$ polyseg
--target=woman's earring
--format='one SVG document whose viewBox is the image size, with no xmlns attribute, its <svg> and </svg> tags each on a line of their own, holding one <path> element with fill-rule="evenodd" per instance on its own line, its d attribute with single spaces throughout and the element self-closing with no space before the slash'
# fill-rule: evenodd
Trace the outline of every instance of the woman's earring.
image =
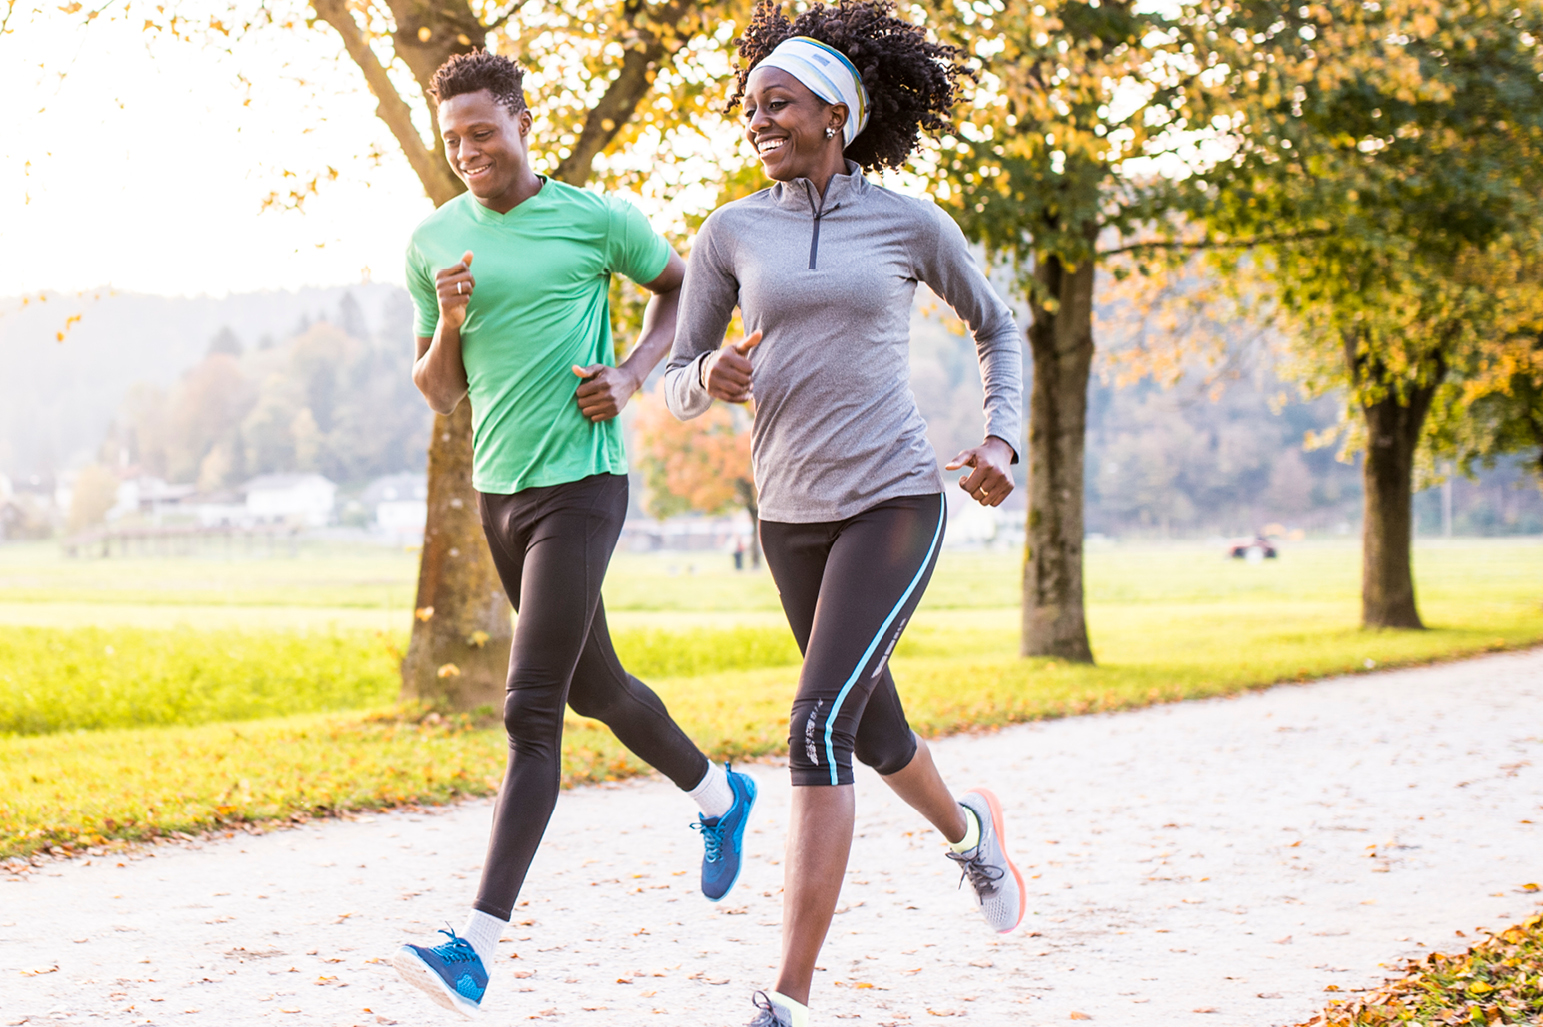
<svg viewBox="0 0 1543 1027">
<path fill-rule="evenodd" d="M 835 134 L 835 129 L 832 127 L 827 127 L 824 134 L 827 139 L 833 138 Z"/>
</svg>

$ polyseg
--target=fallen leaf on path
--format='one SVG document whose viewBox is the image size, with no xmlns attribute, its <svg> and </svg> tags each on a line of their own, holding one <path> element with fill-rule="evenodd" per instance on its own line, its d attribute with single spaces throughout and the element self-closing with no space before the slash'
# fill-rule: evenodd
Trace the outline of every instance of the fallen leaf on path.
<svg viewBox="0 0 1543 1027">
<path fill-rule="evenodd" d="M 1219 1011 L 1214 1007 L 1204 1006 L 1194 1008 L 1191 1012 L 1202 1014 L 1214 1014 Z"/>
<path fill-rule="evenodd" d="M 1094 1018 L 1090 1015 L 1079 1011 L 1072 1011 L 1069 1016 L 1069 1019 L 1076 1020 L 1091 1020 Z"/>
<path fill-rule="evenodd" d="M 1257 997 L 1261 999 L 1279 999 L 1283 997 L 1281 993 L 1275 992 L 1269 993 L 1258 993 Z"/>
<path fill-rule="evenodd" d="M 1287 944 L 1291 944 L 1294 936 L 1288 935 L 1275 941 L 1272 943 L 1282 945 Z"/>
<path fill-rule="evenodd" d="M 929 1015 L 940 1017 L 951 1017 L 964 1015 L 963 1010 L 937 1009 L 929 1008 L 926 1010 Z"/>
</svg>

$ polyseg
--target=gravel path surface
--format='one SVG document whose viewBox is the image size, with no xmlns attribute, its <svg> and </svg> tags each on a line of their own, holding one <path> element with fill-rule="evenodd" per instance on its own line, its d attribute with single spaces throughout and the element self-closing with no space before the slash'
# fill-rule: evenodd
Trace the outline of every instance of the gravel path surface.
<svg viewBox="0 0 1543 1027">
<path fill-rule="evenodd" d="M 1110 1025 L 1294 1024 L 1321 1008 L 1328 985 L 1345 991 L 1379 982 L 1385 964 L 1432 949 L 1461 949 L 1477 924 L 1495 928 L 1534 912 L 1539 899 L 1519 886 L 1543 878 L 1543 650 L 1134 712 L 1045 723 L 935 743 L 937 760 L 956 789 L 987 782 L 1004 798 L 1011 845 L 1030 880 L 1030 915 L 1016 934 L 1000 939 L 983 928 L 937 839 L 869 773 L 860 771 L 858 841 L 815 991 L 816 1024 L 1066 1023 L 1075 1012 Z M 440 811 L 389 814 L 142 852 L 132 858 L 55 863 L 0 883 L 0 1024 L 75 1022 L 182 1024 L 432 1024 L 454 1019 L 397 981 L 384 959 L 400 941 L 461 920 L 474 890 L 490 809 L 479 801 Z M 768 986 L 778 943 L 780 856 L 789 792 L 783 767 L 754 765 L 763 795 L 747 839 L 748 864 L 736 891 L 715 907 L 695 892 L 698 845 L 687 800 L 659 779 L 565 793 L 495 966 L 486 1019 L 495 1023 L 742 1025 L 751 989 Z"/>
</svg>

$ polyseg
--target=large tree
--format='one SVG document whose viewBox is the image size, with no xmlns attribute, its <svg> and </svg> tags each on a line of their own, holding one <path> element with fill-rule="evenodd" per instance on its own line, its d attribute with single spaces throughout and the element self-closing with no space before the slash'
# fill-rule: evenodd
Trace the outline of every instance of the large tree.
<svg viewBox="0 0 1543 1027">
<path fill-rule="evenodd" d="M 226 17 L 209 20 L 172 2 L 133 10 L 148 32 L 217 40 L 224 45 L 248 32 L 327 25 L 377 101 L 376 111 L 430 199 L 439 206 L 464 190 L 446 159 L 427 87 L 433 73 L 449 56 L 485 47 L 514 56 L 528 69 L 527 92 L 537 123 L 537 169 L 578 187 L 599 179 L 637 181 L 644 171 L 666 169 L 677 153 L 671 141 L 713 116 L 736 20 L 749 5 L 743 0 L 564 0 L 540 5 L 519 0 L 308 0 L 305 7 L 236 4 Z M 512 634 L 507 602 L 481 534 L 471 476 L 470 404 L 462 403 L 450 416 L 435 416 L 428 455 L 428 513 L 410 645 L 402 666 L 403 697 L 465 709 L 502 701 Z M 650 162 L 640 167 L 607 160 L 644 139 Z M 314 181 L 276 203 L 301 204 L 318 186 Z M 77 3 L 65 9 L 90 21 L 102 13 Z M 5 17 L 9 22 L 15 3 L 6 4 Z"/>
<path fill-rule="evenodd" d="M 1232 14 L 1227 84 L 1248 98 L 1245 114 L 1229 131 L 1233 152 L 1224 164 L 1230 185 L 1193 210 L 1213 238 L 1257 238 L 1244 279 L 1267 285 L 1310 381 L 1345 388 L 1352 414 L 1352 443 L 1363 449 L 1363 623 L 1369 627 L 1420 628 L 1410 561 L 1414 468 L 1432 406 L 1445 393 L 1440 422 L 1454 446 L 1463 437 L 1461 396 L 1493 398 L 1476 410 L 1521 410 L 1508 421 L 1510 443 L 1530 417 L 1526 394 L 1538 371 L 1526 362 L 1535 329 L 1537 244 L 1543 164 L 1543 3 L 1478 0 L 1386 0 L 1373 4 L 1300 5 L 1280 1 L 1244 5 Z M 1497 401 L 1520 390 L 1520 405 Z"/>
<path fill-rule="evenodd" d="M 942 140 L 938 197 L 971 237 L 1011 263 L 1033 319 L 1026 332 L 1033 365 L 1026 450 L 1028 507 L 1023 585 L 1021 653 L 1092 662 L 1083 601 L 1084 453 L 1088 382 L 1094 356 L 1094 289 L 1099 262 L 1118 252 L 1128 260 L 1159 252 L 1174 226 L 1169 212 L 1185 209 L 1202 182 L 1171 171 L 1195 159 L 1192 130 L 1206 127 L 1235 101 L 1214 88 L 1212 17 L 1202 5 L 1147 5 L 1128 0 L 935 0 L 928 6 L 939 35 L 974 54 L 982 68 L 980 87 L 954 135 Z"/>
<path fill-rule="evenodd" d="M 663 71 L 673 69 L 689 44 L 709 27 L 708 17 L 724 13 L 696 0 L 663 2 L 572 0 L 528 11 L 530 4 L 473 3 L 467 0 L 387 0 L 385 7 L 334 0 L 310 0 L 316 15 L 336 31 L 378 102 L 377 115 L 387 124 L 430 198 L 439 206 L 463 189 L 443 155 L 433 106 L 423 102 L 432 73 L 451 55 L 487 45 L 490 33 L 501 33 L 498 49 L 515 55 L 538 74 L 548 88 L 534 90 L 530 99 L 541 124 L 541 142 L 552 176 L 575 186 L 590 181 L 597 157 L 609 147 L 636 138 L 645 120 L 667 128 L 702 95 L 704 77 L 676 72 L 662 104 L 644 105 Z M 429 451 L 428 518 L 421 560 L 413 635 L 402 668 L 404 698 L 428 699 L 463 708 L 502 701 L 511 635 L 506 599 L 482 538 L 471 481 L 470 404 L 463 402 L 450 416 L 436 415 Z M 418 96 L 405 98 L 386 69 L 394 58 L 409 68 Z M 432 139 L 426 143 L 413 121 L 413 106 L 426 111 Z"/>
</svg>

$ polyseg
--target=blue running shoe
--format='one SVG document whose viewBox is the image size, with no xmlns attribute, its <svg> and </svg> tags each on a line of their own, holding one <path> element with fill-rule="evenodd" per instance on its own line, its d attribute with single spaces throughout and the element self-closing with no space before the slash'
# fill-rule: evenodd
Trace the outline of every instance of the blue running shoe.
<svg viewBox="0 0 1543 1027">
<path fill-rule="evenodd" d="M 430 947 L 408 944 L 401 947 L 393 957 L 392 963 L 404 981 L 422 990 L 437 1004 L 469 1017 L 478 1012 L 487 987 L 489 978 L 481 960 L 470 943 L 450 930 L 440 930 L 451 940 L 438 946 Z"/>
<path fill-rule="evenodd" d="M 726 764 L 727 775 L 735 799 L 729 811 L 716 818 L 699 817 L 699 821 L 691 826 L 702 833 L 705 849 L 701 875 L 701 887 L 704 895 L 712 901 L 719 901 L 732 889 L 740 873 L 744 830 L 757 797 L 757 789 L 753 779 L 747 775 L 733 771 L 731 765 Z"/>
</svg>

